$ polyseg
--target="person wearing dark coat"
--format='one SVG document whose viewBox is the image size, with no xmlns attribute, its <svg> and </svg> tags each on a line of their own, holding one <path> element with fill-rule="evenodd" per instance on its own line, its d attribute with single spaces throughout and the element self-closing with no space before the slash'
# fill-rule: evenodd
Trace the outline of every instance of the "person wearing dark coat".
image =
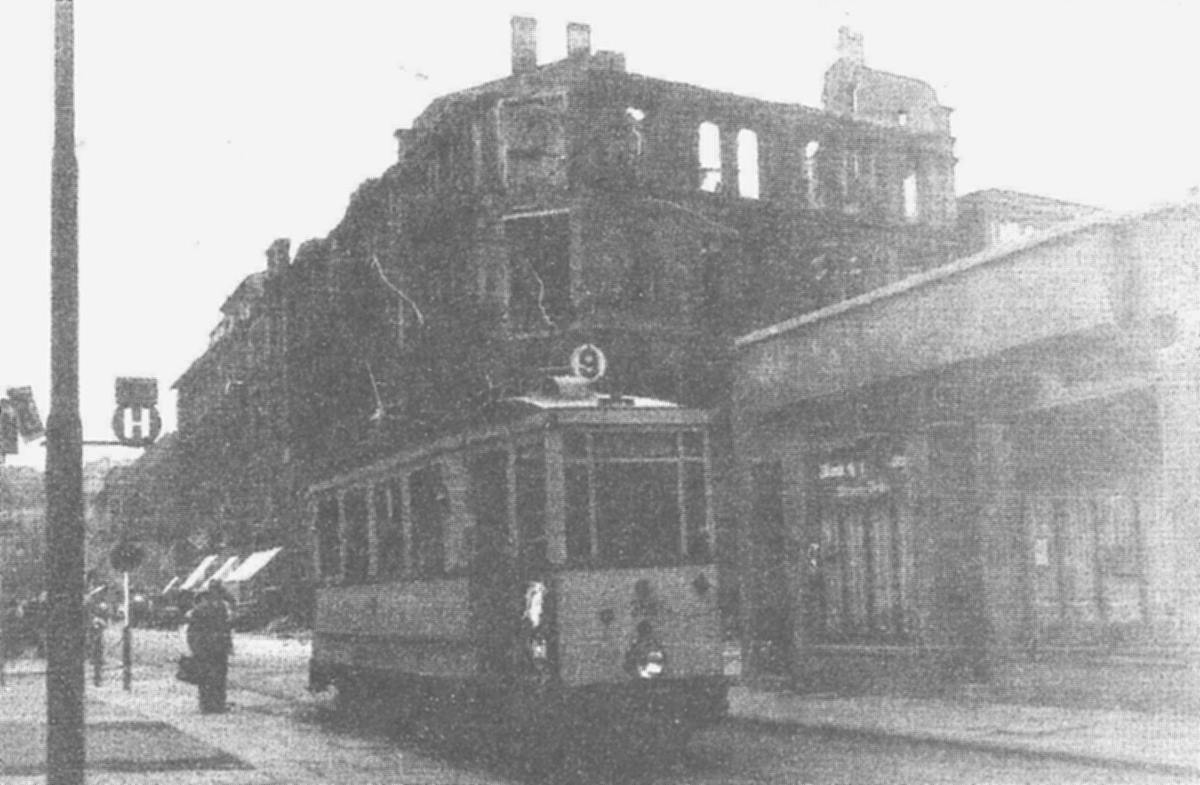
<svg viewBox="0 0 1200 785">
<path fill-rule="evenodd" d="M 228 661 L 232 646 L 232 636 L 228 609 L 219 590 L 210 587 L 198 595 L 196 605 L 188 612 L 187 642 L 194 658 L 198 677 L 199 705 L 201 713 L 218 713 L 226 711 L 226 701 Z"/>
</svg>

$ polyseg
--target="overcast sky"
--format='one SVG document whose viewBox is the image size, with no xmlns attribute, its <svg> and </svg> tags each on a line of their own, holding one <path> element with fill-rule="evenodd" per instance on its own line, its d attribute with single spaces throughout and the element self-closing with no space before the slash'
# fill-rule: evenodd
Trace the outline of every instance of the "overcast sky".
<svg viewBox="0 0 1200 785">
<path fill-rule="evenodd" d="M 158 376 L 168 430 L 174 423 L 172 383 L 204 349 L 223 300 L 244 276 L 263 267 L 265 247 L 277 236 L 299 243 L 333 229 L 358 182 L 381 173 L 394 159 L 393 130 L 405 126 L 435 96 L 508 73 L 509 18 L 514 12 L 538 17 L 541 61 L 563 56 L 567 20 L 591 23 L 593 48 L 623 51 L 630 71 L 776 100 L 819 106 L 822 75 L 834 58 L 838 26 L 848 21 L 864 34 L 867 65 L 927 80 L 953 112 L 959 194 L 990 187 L 1010 188 L 1122 210 L 1179 198 L 1200 182 L 1200 130 L 1195 81 L 1200 71 L 1200 3 L 1175 0 L 974 3 L 927 0 L 791 3 L 657 3 L 646 0 L 499 3 L 452 0 L 418 4 L 399 0 L 105 0 L 79 3 L 76 10 L 77 136 L 80 171 L 81 375 L 85 439 L 109 439 L 113 379 L 117 375 Z M 0 1 L 0 220 L 3 226 L 1 385 L 33 385 L 44 416 L 49 405 L 49 193 L 52 116 L 53 4 L 48 0 Z M 41 464 L 41 451 L 25 446 L 21 461 Z"/>
</svg>

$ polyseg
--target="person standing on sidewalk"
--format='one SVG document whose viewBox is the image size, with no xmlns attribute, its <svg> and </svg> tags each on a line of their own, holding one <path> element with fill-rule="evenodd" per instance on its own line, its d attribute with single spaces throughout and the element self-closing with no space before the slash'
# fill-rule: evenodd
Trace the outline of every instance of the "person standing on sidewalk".
<svg viewBox="0 0 1200 785">
<path fill-rule="evenodd" d="M 232 639 L 228 608 L 222 598 L 220 588 L 209 586 L 197 598 L 197 603 L 188 614 L 187 641 L 195 661 L 198 676 L 199 706 L 201 713 L 219 713 L 226 711 L 226 700 L 228 661 L 232 646 Z"/>
</svg>

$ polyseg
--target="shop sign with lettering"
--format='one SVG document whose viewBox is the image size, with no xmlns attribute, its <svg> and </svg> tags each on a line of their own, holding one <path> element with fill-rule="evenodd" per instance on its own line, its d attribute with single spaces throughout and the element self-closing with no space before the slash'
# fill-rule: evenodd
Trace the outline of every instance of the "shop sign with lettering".
<svg viewBox="0 0 1200 785">
<path fill-rule="evenodd" d="M 892 445 L 875 441 L 849 448 L 831 451 L 820 457 L 815 466 L 815 481 L 820 492 L 838 498 L 862 498 L 882 495 L 891 491 L 897 478 L 897 474 L 907 466 L 907 457 L 893 449 Z"/>
</svg>

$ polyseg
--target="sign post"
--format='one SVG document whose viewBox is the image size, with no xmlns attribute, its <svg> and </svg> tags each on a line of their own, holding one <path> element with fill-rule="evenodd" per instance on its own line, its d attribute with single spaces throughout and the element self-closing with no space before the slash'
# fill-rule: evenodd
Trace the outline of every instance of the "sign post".
<svg viewBox="0 0 1200 785">
<path fill-rule="evenodd" d="M 129 573 L 138 567 L 144 559 L 145 553 L 141 546 L 135 542 L 126 540 L 115 545 L 110 555 L 110 562 L 115 569 L 123 573 L 123 612 L 122 647 L 123 687 L 126 691 L 131 690 L 132 678 L 132 627 Z"/>
<path fill-rule="evenodd" d="M 55 0 L 55 110 L 51 194 L 51 396 L 46 428 L 47 559 L 49 609 L 46 680 L 47 728 L 46 743 L 47 785 L 83 785 L 85 758 L 84 699 L 84 522 L 82 492 L 82 433 L 79 405 L 78 196 L 78 164 L 75 152 L 74 53 L 73 1 Z"/>
</svg>

